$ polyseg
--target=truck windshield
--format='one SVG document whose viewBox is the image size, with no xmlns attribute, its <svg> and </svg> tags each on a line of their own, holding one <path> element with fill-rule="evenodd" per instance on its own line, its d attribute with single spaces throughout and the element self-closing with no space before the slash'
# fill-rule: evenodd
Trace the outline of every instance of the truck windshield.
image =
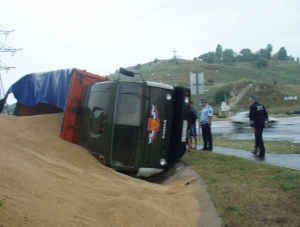
<svg viewBox="0 0 300 227">
<path fill-rule="evenodd" d="M 137 147 L 138 141 L 139 128 L 141 120 L 141 113 L 142 99 L 143 89 L 141 85 L 131 84 L 127 84 L 119 84 L 116 100 L 116 103 L 114 121 L 113 144 L 112 148 L 111 165 L 115 166 L 134 167 Z"/>
</svg>

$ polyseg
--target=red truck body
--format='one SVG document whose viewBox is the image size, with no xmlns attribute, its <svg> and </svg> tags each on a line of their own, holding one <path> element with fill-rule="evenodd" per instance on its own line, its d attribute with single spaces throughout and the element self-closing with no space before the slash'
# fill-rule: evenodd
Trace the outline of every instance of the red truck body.
<svg viewBox="0 0 300 227">
<path fill-rule="evenodd" d="M 17 116 L 26 116 L 64 112 L 64 116 L 61 127 L 61 138 L 73 143 L 78 144 L 79 115 L 74 113 L 74 108 L 80 106 L 83 96 L 83 92 L 86 85 L 87 85 L 110 80 L 106 77 L 105 77 L 90 73 L 84 70 L 75 69 L 69 70 L 60 70 L 43 73 L 29 74 L 22 78 L 12 86 L 11 92 L 14 93 L 15 97 L 19 95 L 18 101 L 14 113 Z M 50 99 L 54 96 L 56 96 L 60 99 L 60 104 L 65 106 L 59 106 L 59 104 L 55 103 L 56 99 Z M 23 98 L 31 96 L 31 100 Z M 26 103 L 30 101 L 30 104 Z"/>
<path fill-rule="evenodd" d="M 64 117 L 61 130 L 61 138 L 68 141 L 73 143 L 78 144 L 78 137 L 79 119 L 79 115 L 74 113 L 76 107 L 80 106 L 82 101 L 83 96 L 83 92 L 86 85 L 105 81 L 110 80 L 106 77 L 101 77 L 101 76 L 84 71 L 75 69 L 72 74 L 72 78 L 70 82 L 69 89 L 68 97 L 67 97 L 65 110 Z"/>
</svg>

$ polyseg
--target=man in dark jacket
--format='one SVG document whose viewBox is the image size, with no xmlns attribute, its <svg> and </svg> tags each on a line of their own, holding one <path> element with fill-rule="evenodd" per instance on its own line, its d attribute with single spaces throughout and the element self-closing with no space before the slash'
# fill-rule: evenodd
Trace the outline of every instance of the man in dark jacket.
<svg viewBox="0 0 300 227">
<path fill-rule="evenodd" d="M 257 102 L 258 98 L 254 95 L 250 95 L 249 99 L 250 103 L 249 114 L 250 125 L 255 135 L 255 149 L 252 153 L 256 155 L 258 151 L 257 150 L 257 146 L 259 149 L 259 153 L 258 157 L 263 158 L 265 157 L 265 149 L 263 140 L 262 136 L 264 128 L 268 128 L 268 114 L 264 105 Z"/>
<path fill-rule="evenodd" d="M 197 149 L 197 134 L 196 125 L 196 121 L 198 118 L 198 112 L 196 108 L 195 109 L 194 104 L 191 100 L 190 105 L 190 109 L 191 113 L 190 114 L 192 115 L 190 125 L 190 129 L 191 145 L 191 149 Z M 193 139 L 194 141 L 194 147 L 193 144 Z"/>
</svg>

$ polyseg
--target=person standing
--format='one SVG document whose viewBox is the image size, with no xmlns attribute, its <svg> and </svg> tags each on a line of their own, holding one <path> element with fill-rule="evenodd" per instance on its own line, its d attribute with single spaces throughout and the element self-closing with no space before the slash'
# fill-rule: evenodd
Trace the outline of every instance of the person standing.
<svg viewBox="0 0 300 227">
<path fill-rule="evenodd" d="M 256 155 L 258 151 L 257 146 L 259 148 L 259 152 L 258 157 L 263 158 L 265 157 L 265 149 L 263 140 L 262 136 L 264 128 L 268 128 L 268 114 L 266 109 L 264 105 L 257 102 L 258 98 L 254 95 L 250 95 L 249 98 L 250 103 L 249 114 L 250 125 L 255 135 L 255 141 L 253 154 Z"/>
<path fill-rule="evenodd" d="M 200 117 L 199 126 L 202 130 L 203 145 L 203 149 L 201 150 L 205 150 L 212 151 L 213 147 L 212 139 L 211 126 L 212 119 L 213 113 L 213 109 L 212 107 L 208 105 L 208 100 L 206 99 L 201 99 L 201 104 L 203 108 L 202 109 Z"/>
<path fill-rule="evenodd" d="M 190 131 L 190 127 L 189 125 L 187 132 L 187 139 L 186 144 L 187 142 L 187 148 L 186 153 L 190 153 L 191 149 L 191 140 Z"/>
<path fill-rule="evenodd" d="M 190 105 L 190 110 L 192 115 L 193 115 L 191 119 L 190 125 L 190 129 L 191 145 L 191 149 L 197 149 L 197 136 L 196 125 L 196 121 L 198 118 L 198 113 L 196 108 L 194 108 L 194 104 L 191 100 Z M 193 144 L 193 140 L 194 142 L 194 147 Z"/>
<path fill-rule="evenodd" d="M 194 123 L 197 116 L 195 116 L 191 109 L 191 107 L 188 111 L 188 122 L 187 137 L 186 144 L 187 142 L 187 148 L 186 153 L 188 153 L 193 149 L 192 146 L 191 128 L 191 124 L 193 121 Z"/>
</svg>

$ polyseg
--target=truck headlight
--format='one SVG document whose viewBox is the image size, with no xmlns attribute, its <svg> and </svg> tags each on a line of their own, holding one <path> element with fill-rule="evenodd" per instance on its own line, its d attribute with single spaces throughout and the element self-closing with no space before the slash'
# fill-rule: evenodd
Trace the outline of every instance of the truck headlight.
<svg viewBox="0 0 300 227">
<path fill-rule="evenodd" d="M 186 101 L 184 102 L 188 104 L 189 102 L 189 97 L 185 97 L 184 101 Z"/>
<path fill-rule="evenodd" d="M 172 97 L 170 93 L 167 93 L 166 95 L 166 99 L 169 100 L 171 100 Z"/>
<path fill-rule="evenodd" d="M 163 159 L 160 159 L 160 165 L 163 166 L 167 164 L 165 159 L 161 158 Z"/>
</svg>

